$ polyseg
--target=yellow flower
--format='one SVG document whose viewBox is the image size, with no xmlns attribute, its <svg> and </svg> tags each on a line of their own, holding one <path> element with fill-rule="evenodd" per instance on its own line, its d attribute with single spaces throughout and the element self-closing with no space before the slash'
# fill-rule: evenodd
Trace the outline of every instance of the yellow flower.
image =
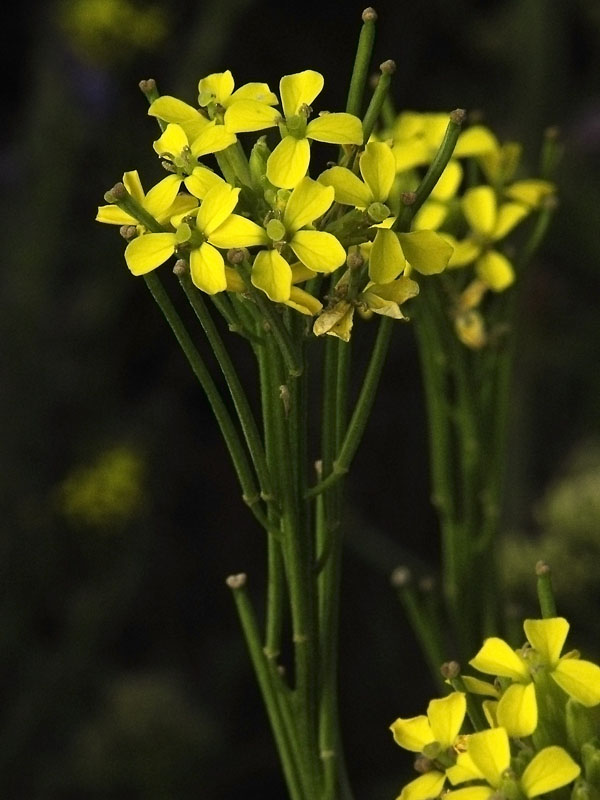
<svg viewBox="0 0 600 800">
<path fill-rule="evenodd" d="M 280 92 L 285 122 L 282 126 L 284 134 L 282 140 L 270 155 L 267 164 L 267 177 L 273 185 L 284 188 L 294 188 L 306 174 L 310 159 L 310 150 L 309 139 L 341 145 L 361 144 L 363 140 L 362 123 L 358 118 L 345 112 L 324 114 L 309 122 L 310 105 L 322 90 L 324 83 L 323 75 L 310 69 L 299 73 L 285 76 L 280 80 Z"/>
<path fill-rule="evenodd" d="M 438 752 L 453 747 L 462 726 L 466 711 L 466 701 L 465 694 L 461 692 L 454 692 L 444 698 L 431 700 L 428 706 L 427 714 L 405 719 L 399 718 L 390 726 L 395 740 L 402 748 L 418 753 L 423 752 L 426 747 L 436 744 L 438 748 Z"/>
<path fill-rule="evenodd" d="M 272 301 L 283 302 L 289 300 L 292 281 L 292 273 L 290 265 L 280 252 L 287 244 L 301 262 L 312 271 L 330 273 L 345 262 L 346 253 L 338 239 L 327 232 L 305 229 L 330 208 L 334 198 L 334 190 L 305 176 L 297 185 L 289 197 L 281 220 L 275 218 L 269 222 L 265 235 L 273 248 L 260 251 L 255 258 L 251 276 L 252 283 L 267 294 Z"/>
<path fill-rule="evenodd" d="M 175 175 L 169 175 L 158 183 L 146 194 L 143 190 L 138 172 L 134 170 L 123 174 L 123 183 L 131 196 L 150 214 L 161 224 L 165 224 L 174 216 L 188 212 L 197 206 L 197 199 L 188 195 L 178 194 L 182 179 Z M 109 224 L 137 226 L 140 233 L 144 230 L 135 218 L 114 204 L 98 207 L 96 221 Z"/>
<path fill-rule="evenodd" d="M 220 118 L 224 110 L 223 122 L 227 130 L 234 133 L 256 131 L 271 127 L 277 124 L 280 118 L 280 112 L 271 107 L 278 103 L 276 95 L 271 91 L 266 83 L 248 83 L 234 91 L 234 81 L 232 73 L 228 70 L 222 73 L 214 73 L 200 80 L 198 85 L 199 93 L 198 101 L 200 106 L 206 107 L 210 116 Z"/>
<path fill-rule="evenodd" d="M 263 229 L 252 221 L 232 213 L 237 203 L 240 189 L 234 189 L 224 182 L 210 189 L 197 212 L 194 229 L 184 220 L 174 233 L 149 233 L 130 242 L 125 251 L 125 258 L 130 271 L 135 275 L 146 274 L 165 262 L 175 251 L 176 247 L 183 246 L 190 248 L 190 271 L 192 280 L 197 287 L 210 295 L 227 289 L 224 259 L 217 248 L 226 249 L 266 244 L 267 238 Z"/>
<path fill-rule="evenodd" d="M 469 663 L 480 672 L 510 679 L 512 682 L 500 697 L 496 710 L 497 723 L 508 730 L 509 735 L 521 737 L 532 734 L 537 726 L 538 708 L 533 681 L 537 672 L 544 669 L 566 693 L 585 706 L 593 706 L 600 703 L 600 667 L 593 663 L 579 659 L 573 652 L 560 656 L 569 628 L 568 621 L 562 617 L 538 620 L 525 620 L 524 627 L 529 646 L 520 651 L 514 650 L 504 640 L 494 637 L 486 639 L 481 649 Z"/>
<path fill-rule="evenodd" d="M 355 173 L 345 167 L 335 166 L 322 173 L 319 177 L 319 181 L 327 186 L 333 186 L 335 193 L 335 201 L 341 204 L 353 206 L 360 209 L 365 209 L 375 203 L 386 203 L 394 182 L 396 173 L 395 162 L 391 148 L 384 142 L 369 142 L 359 160 L 359 167 L 363 180 L 358 177 Z"/>
<path fill-rule="evenodd" d="M 499 727 L 472 734 L 467 737 L 467 751 L 458 755 L 456 766 L 447 769 L 448 779 L 454 784 L 472 780 L 483 780 L 487 782 L 482 785 L 475 785 L 451 791 L 445 796 L 450 800 L 486 800 L 501 791 L 511 764 L 509 739 L 505 728 Z M 513 779 L 526 798 L 534 798 L 569 784 L 580 774 L 580 768 L 562 747 L 550 746 L 538 752 L 526 767 L 521 777 Z"/>
<path fill-rule="evenodd" d="M 454 692 L 446 697 L 430 701 L 427 711 L 427 716 L 423 715 L 407 719 L 398 718 L 390 727 L 395 741 L 403 748 L 413 752 L 422 752 L 427 748 L 433 758 L 439 753 L 453 747 L 456 741 L 463 723 L 466 711 L 466 699 L 464 693 Z M 398 800 L 425 800 L 439 795 L 444 785 L 445 774 L 439 770 L 432 769 L 405 786 Z"/>
<path fill-rule="evenodd" d="M 393 128 L 392 135 L 394 143 L 393 147 L 397 173 L 430 163 L 438 150 L 448 125 L 449 117 L 448 113 L 420 113 L 408 111 L 399 115 Z M 479 156 L 496 151 L 499 147 L 497 140 L 490 130 L 483 126 L 475 125 L 460 133 L 453 155 L 454 158 Z"/>
<path fill-rule="evenodd" d="M 449 263 L 449 267 L 459 267 L 475 262 L 476 275 L 492 290 L 498 292 L 507 288 L 514 282 L 514 271 L 511 263 L 505 256 L 493 248 L 494 243 L 505 237 L 509 233 L 526 217 L 530 210 L 520 202 L 507 201 L 498 206 L 495 191 L 485 184 L 468 190 L 463 197 L 462 206 L 465 217 L 473 232 L 463 240 L 459 242 L 447 233 L 442 235 L 453 246 L 454 252 Z"/>
<path fill-rule="evenodd" d="M 161 136 L 153 143 L 153 147 L 160 157 L 169 161 L 178 172 L 183 175 L 190 175 L 199 167 L 198 158 L 208 154 L 218 152 L 228 147 L 237 140 L 233 133 L 226 131 L 224 127 L 213 122 L 207 122 L 198 135 L 191 141 L 183 126 L 176 123 L 169 123 Z"/>
</svg>

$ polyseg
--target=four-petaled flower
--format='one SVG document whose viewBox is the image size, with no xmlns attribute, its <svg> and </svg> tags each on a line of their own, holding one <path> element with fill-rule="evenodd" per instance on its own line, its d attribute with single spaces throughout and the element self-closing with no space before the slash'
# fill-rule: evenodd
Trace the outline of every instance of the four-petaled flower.
<svg viewBox="0 0 600 800">
<path fill-rule="evenodd" d="M 454 692 L 445 698 L 430 700 L 427 711 L 427 716 L 423 715 L 406 719 L 399 718 L 390 727 L 395 741 L 403 748 L 416 753 L 423 753 L 433 760 L 438 755 L 446 750 L 455 746 L 463 723 L 466 711 L 466 698 L 463 692 Z M 405 786 L 398 800 L 425 800 L 439 795 L 445 782 L 445 773 L 434 768 Z"/>
<path fill-rule="evenodd" d="M 305 229 L 328 210 L 334 200 L 334 190 L 306 177 L 300 181 L 290 195 L 281 219 L 273 218 L 267 225 L 265 234 L 272 245 L 271 249 L 261 250 L 255 257 L 251 277 L 252 283 L 263 291 L 275 302 L 284 302 L 289 299 L 292 282 L 292 271 L 289 263 L 281 254 L 280 250 L 288 245 L 302 264 L 314 272 L 330 273 L 345 262 L 346 255 L 345 250 L 337 238 L 328 232 Z"/>
<path fill-rule="evenodd" d="M 550 746 L 539 751 L 525 768 L 520 778 L 510 772 L 511 758 L 509 739 L 505 728 L 499 727 L 472 734 L 466 738 L 466 752 L 460 753 L 455 766 L 449 768 L 446 773 L 449 780 L 455 785 L 468 781 L 481 780 L 487 783 L 473 785 L 448 792 L 444 797 L 448 800 L 485 800 L 502 793 L 503 784 L 512 783 L 518 789 L 517 794 L 523 795 L 527 798 L 534 798 L 555 790 L 572 782 L 582 770 L 562 747 Z M 515 796 L 515 791 L 506 793 L 507 798 Z"/>
<path fill-rule="evenodd" d="M 125 258 L 130 271 L 135 275 L 143 275 L 153 270 L 173 255 L 178 244 L 189 247 L 190 271 L 193 283 L 204 292 L 211 294 L 223 291 L 227 288 L 224 259 L 218 249 L 238 248 L 268 243 L 265 231 L 255 223 L 233 212 L 238 200 L 240 189 L 234 189 L 224 182 L 210 189 L 197 211 L 194 226 L 182 220 L 175 232 L 149 233 L 130 242 L 125 250 Z"/>
<path fill-rule="evenodd" d="M 524 629 L 529 645 L 521 650 L 513 650 L 507 642 L 494 636 L 486 639 L 481 649 L 469 663 L 481 672 L 509 679 L 513 682 L 506 688 L 499 700 L 495 711 L 498 724 L 507 729 L 510 735 L 523 737 L 532 734 L 537 727 L 538 711 L 534 682 L 537 674 L 544 670 L 566 693 L 585 706 L 593 706 L 600 703 L 600 666 L 578 658 L 576 653 L 572 652 L 560 655 L 570 626 L 566 619 L 558 617 L 538 620 L 525 620 Z"/>
<path fill-rule="evenodd" d="M 306 70 L 300 73 L 284 76 L 280 82 L 280 92 L 285 122 L 281 124 L 283 137 L 269 157 L 267 164 L 267 179 L 277 187 L 293 189 L 306 174 L 310 159 L 310 150 L 309 139 L 329 143 L 344 145 L 361 144 L 363 140 L 362 122 L 355 116 L 345 112 L 327 113 L 307 122 L 311 104 L 323 89 L 324 81 L 322 74 L 312 70 Z M 226 115 L 226 125 L 237 124 L 237 113 L 233 107 Z"/>
<path fill-rule="evenodd" d="M 195 197 L 178 193 L 181 183 L 181 179 L 175 175 L 168 175 L 145 194 L 137 170 L 126 172 L 123 176 L 123 184 L 129 193 L 139 205 L 161 224 L 166 224 L 173 217 L 193 210 L 198 205 Z M 115 204 L 99 206 L 96 221 L 110 224 L 136 226 L 139 232 L 143 232 L 144 227 L 139 224 L 138 220 Z"/>
</svg>

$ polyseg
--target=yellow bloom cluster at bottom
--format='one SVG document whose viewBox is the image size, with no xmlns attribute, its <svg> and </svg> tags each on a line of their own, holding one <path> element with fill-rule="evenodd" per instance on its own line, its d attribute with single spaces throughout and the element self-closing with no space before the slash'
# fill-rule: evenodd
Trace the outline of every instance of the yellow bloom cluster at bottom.
<svg viewBox="0 0 600 800">
<path fill-rule="evenodd" d="M 569 628 L 567 620 L 557 617 L 523 622 L 527 643 L 517 651 L 498 637 L 489 637 L 469 664 L 479 671 L 496 677 L 493 684 L 471 676 L 458 677 L 449 681 L 457 690 L 444 698 L 430 701 L 426 715 L 409 718 L 398 718 L 391 726 L 394 739 L 404 749 L 420 754 L 415 765 L 422 774 L 403 788 L 397 800 L 428 800 L 443 796 L 449 800 L 487 800 L 493 796 L 516 800 L 547 795 L 561 789 L 560 798 L 566 797 L 565 787 L 570 787 L 574 799 L 599 797 L 600 788 L 600 665 L 580 659 L 577 650 L 561 655 Z M 463 731 L 468 704 L 472 732 Z M 477 724 L 477 719 L 485 720 L 489 728 Z"/>
</svg>

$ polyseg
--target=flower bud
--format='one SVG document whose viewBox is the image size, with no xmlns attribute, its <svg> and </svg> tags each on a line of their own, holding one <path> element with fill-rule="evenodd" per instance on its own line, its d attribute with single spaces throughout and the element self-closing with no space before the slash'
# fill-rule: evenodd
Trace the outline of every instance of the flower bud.
<svg viewBox="0 0 600 800">
<path fill-rule="evenodd" d="M 590 708 L 584 706 L 572 698 L 569 698 L 566 704 L 566 726 L 568 739 L 571 749 L 575 752 L 579 751 L 585 744 L 590 742 L 597 736 L 598 728 L 598 710 L 592 707 Z"/>
</svg>

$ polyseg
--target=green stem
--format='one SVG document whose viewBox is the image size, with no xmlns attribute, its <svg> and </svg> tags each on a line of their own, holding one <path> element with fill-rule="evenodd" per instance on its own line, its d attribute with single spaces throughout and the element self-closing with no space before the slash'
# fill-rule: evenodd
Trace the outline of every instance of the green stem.
<svg viewBox="0 0 600 800">
<path fill-rule="evenodd" d="M 193 371 L 200 383 L 213 410 L 229 452 L 243 492 L 243 498 L 263 527 L 268 528 L 268 522 L 260 507 L 260 501 L 249 462 L 235 426 L 213 380 L 181 319 L 156 274 L 151 273 L 143 277 L 145 282 L 171 328 Z"/>
<path fill-rule="evenodd" d="M 178 275 L 180 284 L 204 331 L 224 376 L 237 413 L 249 452 L 257 474 L 263 499 L 269 502 L 273 502 L 273 492 L 271 476 L 267 465 L 264 449 L 255 419 L 238 375 L 212 317 L 202 297 L 201 293 L 192 283 L 189 273 L 182 272 Z"/>
<path fill-rule="evenodd" d="M 536 564 L 537 586 L 538 601 L 539 601 L 541 613 L 543 618 L 552 618 L 557 616 L 557 610 L 551 580 L 551 571 L 549 566 L 545 563 L 541 561 Z"/>
<path fill-rule="evenodd" d="M 291 800 L 312 800 L 312 796 L 304 792 L 301 768 L 294 757 L 293 749 L 281 709 L 281 699 L 274 680 L 275 675 L 271 669 L 262 649 L 260 635 L 255 615 L 245 589 L 246 575 L 229 576 L 227 585 L 232 589 L 242 628 L 276 742 Z"/>
<path fill-rule="evenodd" d="M 396 68 L 395 62 L 390 60 L 383 62 L 380 66 L 381 74 L 363 120 L 363 144 L 367 143 L 381 114 L 383 105 L 390 86 L 392 76 Z"/>
<path fill-rule="evenodd" d="M 290 376 L 299 377 L 302 373 L 303 368 L 300 355 L 289 332 L 272 304 L 262 291 L 255 289 L 250 278 L 250 265 L 246 263 L 238 264 L 238 268 L 252 298 L 269 327 L 271 333 L 276 341 Z"/>
<path fill-rule="evenodd" d="M 362 15 L 363 23 L 359 37 L 345 111 L 359 117 L 361 111 L 364 92 L 368 77 L 375 36 L 377 13 L 371 8 L 367 8 Z"/>
<path fill-rule="evenodd" d="M 391 580 L 393 586 L 396 590 L 412 629 L 419 642 L 431 675 L 435 681 L 439 690 L 445 690 L 444 683 L 440 673 L 440 668 L 444 659 L 444 650 L 440 633 L 435 621 L 426 613 L 415 591 L 411 575 L 409 569 L 403 566 L 397 568 L 392 575 Z"/>
<path fill-rule="evenodd" d="M 306 497 L 312 498 L 334 485 L 347 473 L 365 430 L 372 407 L 375 400 L 377 387 L 381 376 L 389 345 L 393 328 L 393 324 L 391 319 L 384 317 L 379 324 L 379 328 L 369 364 L 359 396 L 341 447 L 337 457 L 333 463 L 331 473 L 307 492 Z"/>
</svg>

